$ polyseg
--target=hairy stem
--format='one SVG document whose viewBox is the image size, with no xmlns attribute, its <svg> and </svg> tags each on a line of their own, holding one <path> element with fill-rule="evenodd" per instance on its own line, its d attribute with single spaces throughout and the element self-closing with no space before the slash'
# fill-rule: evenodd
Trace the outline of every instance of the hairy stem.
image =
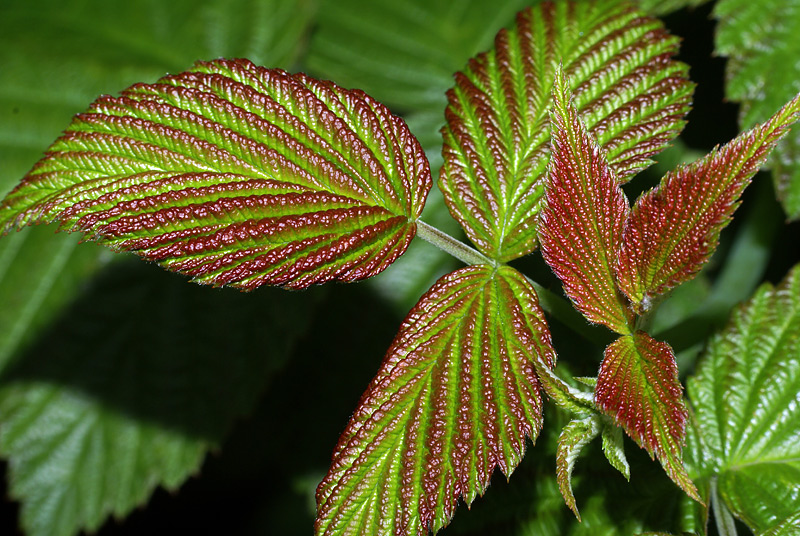
<svg viewBox="0 0 800 536">
<path fill-rule="evenodd" d="M 711 479 L 711 507 L 714 515 L 719 536 L 737 536 L 737 531 L 735 525 L 735 521 L 731 513 L 726 506 L 720 499 L 717 488 L 717 477 Z"/>
<path fill-rule="evenodd" d="M 496 261 L 486 256 L 469 246 L 438 229 L 420 220 L 417 220 L 417 236 L 428 242 L 465 263 L 469 265 L 480 264 L 497 265 Z"/>
</svg>

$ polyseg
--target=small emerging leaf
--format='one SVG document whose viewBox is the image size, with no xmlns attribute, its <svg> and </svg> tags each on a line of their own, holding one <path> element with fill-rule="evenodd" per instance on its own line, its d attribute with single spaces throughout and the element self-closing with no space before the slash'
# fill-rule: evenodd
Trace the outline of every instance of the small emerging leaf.
<svg viewBox="0 0 800 536">
<path fill-rule="evenodd" d="M 660 21 L 646 16 L 627 2 L 616 0 L 597 1 L 545 1 L 518 14 L 514 28 L 497 34 L 494 50 L 475 57 L 464 71 L 456 75 L 456 86 L 448 92 L 443 153 L 445 162 L 440 177 L 440 186 L 451 212 L 481 252 L 504 263 L 533 251 L 537 243 L 536 226 L 543 199 L 546 169 L 549 158 L 549 118 L 551 89 L 559 63 L 570 77 L 575 95 L 575 106 L 585 124 L 609 155 L 609 164 L 622 182 L 649 164 L 649 158 L 679 133 L 692 91 L 685 65 L 671 60 L 679 41 L 668 35 Z"/>
<path fill-rule="evenodd" d="M 630 480 L 630 467 L 625 454 L 622 430 L 620 427 L 613 424 L 604 424 L 602 431 L 602 449 L 605 456 L 611 466 L 618 470 L 627 480 Z"/>
<path fill-rule="evenodd" d="M 65 133 L 0 206 L 0 229 L 32 223 L 58 221 L 64 229 L 77 230 L 116 249 L 127 250 L 205 283 L 251 289 L 265 283 L 297 288 L 333 279 L 352 281 L 377 274 L 404 252 L 415 232 L 415 225 L 430 185 L 430 172 L 424 153 L 402 120 L 362 92 L 275 69 L 264 69 L 242 59 L 198 63 L 193 70 L 164 78 L 157 83 L 133 85 L 119 97 L 101 96 L 86 113 L 78 115 Z"/>
<path fill-rule="evenodd" d="M 595 415 L 583 419 L 572 421 L 564 427 L 558 440 L 558 446 L 556 459 L 557 465 L 557 478 L 560 491 L 567 505 L 579 520 L 581 519 L 571 485 L 571 478 L 574 467 L 581 450 L 595 437 L 600 433 L 601 425 Z"/>
<path fill-rule="evenodd" d="M 631 335 L 623 336 L 606 348 L 604 359 L 600 369 L 596 391 L 596 403 L 617 421 L 637 443 L 659 459 L 668 476 L 689 495 L 697 501 L 702 502 L 682 463 L 681 450 L 684 441 L 687 412 L 682 396 L 682 388 L 679 381 L 674 353 L 668 344 L 654 340 L 645 332 L 637 331 Z"/>
<path fill-rule="evenodd" d="M 582 314 L 592 322 L 602 323 L 619 333 L 629 333 L 633 318 L 617 288 L 614 267 L 617 252 L 622 242 L 624 228 L 630 209 L 614 172 L 609 166 L 601 149 L 587 132 L 570 100 L 569 87 L 560 69 L 553 88 L 552 145 L 545 208 L 542 213 L 539 233 L 544 259 L 562 282 L 565 292 Z"/>
<path fill-rule="evenodd" d="M 717 245 L 720 232 L 728 223 L 739 203 L 738 199 L 752 177 L 764 163 L 777 141 L 787 133 L 789 125 L 796 121 L 800 113 L 800 94 L 762 125 L 741 134 L 737 138 L 698 161 L 667 174 L 659 186 L 638 199 L 634 207 L 625 233 L 617 267 L 619 286 L 640 313 L 648 312 L 653 298 L 692 278 L 708 260 Z"/>
<path fill-rule="evenodd" d="M 377 374 L 336 447 L 331 469 L 317 490 L 318 516 L 316 526 L 318 535 L 424 535 L 449 523 L 460 497 L 468 504 L 484 492 L 496 467 L 508 476 L 518 464 L 526 447 L 526 437 L 537 438 L 542 422 L 542 401 L 533 361 L 542 360 L 553 367 L 555 358 L 548 331 L 531 285 L 513 268 L 476 265 L 443 276 L 408 315 Z"/>
</svg>

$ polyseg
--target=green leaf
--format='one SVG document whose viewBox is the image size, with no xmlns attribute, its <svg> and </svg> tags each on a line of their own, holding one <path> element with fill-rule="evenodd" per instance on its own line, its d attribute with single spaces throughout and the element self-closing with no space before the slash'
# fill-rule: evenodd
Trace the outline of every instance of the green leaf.
<svg viewBox="0 0 800 536">
<path fill-rule="evenodd" d="M 797 394 L 800 390 L 800 302 L 800 266 L 796 266 L 776 289 L 768 284 L 761 286 L 750 302 L 734 313 L 727 328 L 712 339 L 695 376 L 688 381 L 688 392 L 696 416 L 698 441 L 702 449 L 694 472 L 702 479 L 717 478 L 718 491 L 730 511 L 757 532 L 767 530 L 800 510 L 800 406 L 797 402 Z"/>
<path fill-rule="evenodd" d="M 714 150 L 703 158 L 666 175 L 659 186 L 649 191 L 637 200 L 625 231 L 616 271 L 620 289 L 628 296 L 638 313 L 646 313 L 651 309 L 653 299 L 679 284 L 693 278 L 717 247 L 720 231 L 727 225 L 739 203 L 739 197 L 764 162 L 778 140 L 788 132 L 788 127 L 800 117 L 800 94 L 777 112 L 764 124 L 741 134 L 723 147 Z"/>
<path fill-rule="evenodd" d="M 728 58 L 726 65 L 727 82 L 725 88 L 726 98 L 741 103 L 740 122 L 742 128 L 749 128 L 757 122 L 767 120 L 773 111 L 800 91 L 800 64 L 796 61 L 800 53 L 800 7 L 796 3 L 779 0 L 767 0 L 760 2 L 749 2 L 745 0 L 721 0 L 715 4 L 713 15 L 718 21 L 715 43 L 715 52 Z M 794 131 L 780 141 L 769 164 L 773 171 L 777 192 L 790 219 L 800 219 L 800 136 L 800 132 Z"/>
<path fill-rule="evenodd" d="M 691 497 L 702 502 L 682 463 L 681 448 L 684 442 L 687 411 L 682 398 L 682 391 L 674 355 L 668 344 L 654 340 L 645 332 L 637 331 L 631 335 L 625 335 L 607 347 L 599 373 L 595 396 L 598 406 L 614 418 L 637 443 L 659 459 L 668 476 Z"/>
<path fill-rule="evenodd" d="M 792 515 L 782 522 L 761 534 L 761 536 L 796 536 L 800 531 L 800 511 Z"/>
<path fill-rule="evenodd" d="M 526 5 L 525 0 L 501 0 L 489 3 L 479 0 L 465 0 L 455 3 L 448 0 L 405 0 L 364 2 L 360 0 L 327 0 L 321 4 L 318 15 L 318 30 L 313 34 L 307 62 L 314 71 L 347 87 L 359 87 L 391 107 L 416 113 L 429 110 L 436 113 L 439 126 L 444 122 L 441 112 L 446 103 L 445 91 L 452 86 L 452 75 L 474 55 L 490 46 L 497 29 L 512 20 L 514 13 Z"/>
<path fill-rule="evenodd" d="M 654 15 L 665 15 L 674 11 L 688 7 L 697 7 L 709 1 L 710 0 L 637 0 L 637 2 L 641 7 L 643 9 Z"/>
<path fill-rule="evenodd" d="M 456 86 L 448 92 L 447 125 L 443 130 L 445 162 L 439 183 L 453 216 L 461 222 L 469 237 L 483 254 L 502 262 L 527 254 L 536 247 L 536 223 L 543 199 L 545 171 L 549 158 L 549 105 L 556 66 L 562 65 L 571 80 L 580 117 L 609 154 L 609 163 L 622 181 L 648 165 L 651 157 L 681 130 L 693 87 L 687 80 L 687 67 L 670 59 L 677 49 L 677 40 L 667 34 L 658 20 L 646 17 L 625 2 L 610 0 L 593 2 L 545 2 L 521 12 L 512 31 L 502 30 L 496 37 L 494 49 L 473 59 L 465 71 L 456 75 Z"/>
<path fill-rule="evenodd" d="M 607 163 L 604 152 L 587 132 L 570 100 L 569 86 L 562 72 L 558 69 L 553 87 L 552 138 L 545 207 L 540 215 L 539 234 L 544 259 L 561 281 L 566 294 L 581 313 L 592 322 L 604 324 L 618 333 L 630 333 L 633 318 L 616 286 L 614 268 L 617 253 L 622 243 L 623 232 L 630 210 L 627 199 L 619 186 L 616 175 Z"/>
<path fill-rule="evenodd" d="M 245 60 L 199 62 L 192 71 L 165 77 L 154 85 L 136 84 L 117 97 L 100 97 L 86 113 L 80 115 L 0 207 L 0 223 L 7 228 L 40 221 L 58 221 L 67 229 L 84 231 L 91 237 L 120 250 L 129 250 L 202 283 L 251 289 L 266 283 L 298 288 L 334 279 L 352 281 L 379 273 L 408 247 L 430 184 L 430 171 L 424 153 L 403 122 L 367 95 L 306 77 L 258 67 Z"/>
<path fill-rule="evenodd" d="M 442 277 L 407 316 L 382 365 L 336 447 L 330 471 L 317 490 L 317 535 L 390 534 L 425 535 L 429 530 L 436 531 L 448 523 L 461 496 L 468 505 L 486 489 L 496 466 L 508 476 L 520 461 L 526 447 L 526 436 L 535 440 L 542 424 L 542 402 L 533 362 L 540 359 L 552 367 L 555 359 L 548 331 L 531 285 L 513 268 L 473 265 Z"/>
<path fill-rule="evenodd" d="M 0 197 L 9 191 L 40 157 L 43 151 L 60 134 L 72 116 L 99 94 L 115 92 L 139 80 L 154 79 L 169 70 L 180 71 L 202 57 L 246 56 L 257 62 L 275 66 L 286 65 L 298 56 L 312 7 L 304 0 L 208 0 L 201 3 L 188 0 L 113 2 L 90 0 L 63 2 L 59 0 L 3 0 L 0 23 Z M 77 238 L 53 234 L 53 228 L 35 228 L 0 240 L 0 318 L 0 369 L 65 304 L 109 256 L 103 248 L 87 246 L 76 247 Z"/>
<path fill-rule="evenodd" d="M 198 472 L 208 450 L 219 446 L 234 422 L 248 413 L 274 373 L 284 364 L 298 335 L 303 332 L 319 293 L 290 294 L 272 288 L 249 295 L 230 292 L 216 292 L 176 282 L 167 274 L 131 260 L 114 266 L 110 274 L 98 280 L 40 340 L 0 377 L 0 451 L 9 463 L 10 495 L 21 502 L 20 521 L 28 536 L 70 535 L 98 529 L 110 516 L 121 518 L 145 503 L 157 485 L 174 491 L 190 475 Z"/>
<path fill-rule="evenodd" d="M 557 467 L 557 476 L 559 489 L 567 505 L 579 520 L 581 519 L 577 506 L 571 483 L 572 475 L 576 461 L 582 449 L 601 432 L 601 424 L 595 415 L 578 420 L 573 420 L 564 427 L 559 437 L 556 457 Z"/>
</svg>

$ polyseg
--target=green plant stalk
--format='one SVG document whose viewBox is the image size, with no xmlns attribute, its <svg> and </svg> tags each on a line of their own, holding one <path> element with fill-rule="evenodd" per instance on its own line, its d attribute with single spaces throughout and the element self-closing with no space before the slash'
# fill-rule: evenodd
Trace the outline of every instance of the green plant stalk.
<svg viewBox="0 0 800 536">
<path fill-rule="evenodd" d="M 485 264 L 493 266 L 497 266 L 497 262 L 484 255 L 466 244 L 449 235 L 435 227 L 420 220 L 416 220 L 417 236 L 442 250 L 468 265 Z"/>
<path fill-rule="evenodd" d="M 714 514 L 717 529 L 719 536 L 737 536 L 737 531 L 735 525 L 735 521 L 731 513 L 719 496 L 717 486 L 717 480 L 715 476 L 711 481 L 710 485 L 711 489 L 711 507 Z"/>
</svg>

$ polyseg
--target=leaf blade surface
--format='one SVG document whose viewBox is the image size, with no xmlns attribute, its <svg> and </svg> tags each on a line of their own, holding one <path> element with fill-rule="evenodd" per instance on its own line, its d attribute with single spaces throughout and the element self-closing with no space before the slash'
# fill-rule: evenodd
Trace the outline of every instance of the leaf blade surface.
<svg viewBox="0 0 800 536">
<path fill-rule="evenodd" d="M 544 2 L 519 14 L 515 28 L 498 33 L 493 50 L 472 60 L 466 70 L 456 75 L 456 86 L 448 93 L 447 124 L 443 130 L 445 165 L 438 181 L 453 216 L 463 225 L 469 237 L 482 253 L 504 262 L 531 252 L 536 246 L 536 220 L 542 204 L 545 169 L 549 158 L 547 125 L 551 90 L 556 67 L 561 64 L 573 83 L 576 106 L 583 120 L 609 154 L 611 163 L 621 181 L 648 165 L 649 158 L 680 131 L 692 89 L 685 66 L 671 60 L 678 42 L 667 35 L 658 21 L 644 16 L 626 3 L 614 2 Z"/>
<path fill-rule="evenodd" d="M 712 338 L 696 374 L 688 382 L 688 393 L 696 418 L 696 426 L 702 459 L 696 461 L 695 471 L 701 478 L 718 478 L 718 490 L 730 511 L 757 532 L 765 531 L 782 522 L 800 509 L 800 441 L 800 414 L 797 401 L 800 390 L 800 368 L 797 361 L 800 324 L 800 270 L 796 265 L 778 287 L 766 284 L 759 288 L 751 300 L 734 312 L 726 328 Z"/>
<path fill-rule="evenodd" d="M 485 490 L 496 466 L 508 475 L 520 461 L 528 437 L 535 438 L 540 430 L 542 403 L 533 361 L 538 359 L 553 367 L 555 356 L 533 288 L 512 268 L 475 265 L 444 276 L 411 311 L 336 448 L 330 472 L 317 489 L 317 534 L 425 534 L 429 529 L 435 531 L 448 523 L 460 496 L 468 504 Z"/>
<path fill-rule="evenodd" d="M 607 163 L 604 152 L 587 132 L 570 100 L 570 92 L 563 74 L 559 70 L 553 90 L 553 109 L 551 124 L 553 129 L 545 208 L 542 212 L 539 233 L 543 257 L 562 282 L 565 292 L 579 311 L 592 322 L 604 324 L 618 333 L 629 333 L 632 322 L 632 316 L 617 288 L 614 270 L 617 252 L 622 242 L 624 229 L 630 210 L 627 200 L 618 183 L 616 175 Z"/>
<path fill-rule="evenodd" d="M 663 178 L 660 186 L 651 190 L 637 200 L 626 228 L 617 266 L 619 286 L 640 313 L 649 311 L 651 300 L 677 285 L 694 277 L 716 248 L 721 230 L 727 225 L 739 203 L 738 199 L 779 139 L 787 134 L 790 124 L 796 121 L 800 112 L 800 94 L 762 125 L 741 134 L 723 147 L 716 149 L 700 160 L 669 173 Z"/>
<path fill-rule="evenodd" d="M 659 459 L 668 476 L 691 497 L 702 502 L 683 465 L 681 451 L 685 438 L 687 410 L 682 397 L 683 390 L 678 378 L 677 365 L 674 354 L 668 344 L 654 340 L 645 332 L 637 331 L 632 334 L 623 336 L 606 348 L 604 358 L 600 368 L 595 394 L 598 406 L 614 418 L 637 443 Z"/>
<path fill-rule="evenodd" d="M 265 283 L 297 288 L 333 279 L 351 282 L 380 272 L 407 248 L 430 185 L 430 172 L 425 155 L 402 121 L 364 93 L 275 69 L 262 69 L 243 59 L 197 63 L 194 70 L 161 79 L 157 84 L 135 84 L 119 97 L 100 97 L 85 114 L 78 115 L 68 130 L 0 206 L 0 219 L 7 228 L 43 220 L 56 220 L 69 230 L 80 230 L 117 249 L 129 250 L 203 283 L 251 289 Z"/>
</svg>

